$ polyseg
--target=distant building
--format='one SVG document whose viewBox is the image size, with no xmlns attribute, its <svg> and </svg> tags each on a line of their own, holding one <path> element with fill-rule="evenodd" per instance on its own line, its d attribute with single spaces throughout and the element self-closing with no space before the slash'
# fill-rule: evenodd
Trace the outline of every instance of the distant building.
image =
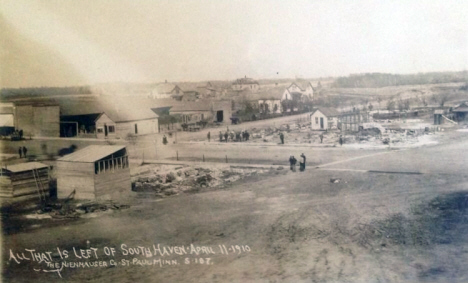
<svg viewBox="0 0 468 283">
<path fill-rule="evenodd" d="M 0 103 L 0 135 L 5 136 L 10 135 L 14 130 L 14 104 L 12 103 Z"/>
<path fill-rule="evenodd" d="M 283 98 L 284 94 L 284 88 L 280 87 L 275 87 L 277 88 L 273 88 L 266 90 L 262 91 L 257 94 L 253 94 L 249 96 L 249 100 L 256 105 L 254 107 L 259 109 L 259 112 L 263 114 L 263 113 L 274 114 L 279 114 L 283 111 L 281 102 Z"/>
<path fill-rule="evenodd" d="M 58 104 L 50 102 L 37 102 L 31 103 L 27 103 L 15 103 L 14 112 L 14 126 L 16 130 L 23 130 L 23 135 L 26 137 L 32 136 L 45 137 L 60 137 L 60 108 Z"/>
<path fill-rule="evenodd" d="M 285 91 L 283 96 L 283 100 L 287 99 L 291 100 L 293 95 L 295 95 L 299 94 L 301 100 L 305 100 L 305 99 L 309 100 L 313 100 L 314 98 L 314 89 L 311 82 L 305 82 L 301 83 L 297 82 L 293 82 L 289 87 L 287 87 Z"/>
<path fill-rule="evenodd" d="M 181 124 L 194 125 L 203 121 L 219 123 L 229 123 L 230 119 L 232 115 L 231 102 L 226 100 L 219 101 L 209 100 L 205 100 L 182 102 L 171 100 L 158 100 L 157 103 L 152 104 L 152 110 L 156 113 L 164 113 L 161 111 L 168 110 L 169 115 L 178 117 Z M 171 125 L 165 125 L 170 129 Z"/>
<path fill-rule="evenodd" d="M 259 90 L 259 83 L 255 80 L 254 79 L 245 77 L 246 78 L 241 78 L 236 80 L 232 85 L 232 89 L 238 91 L 245 90 L 249 90 L 253 92 L 255 92 Z"/>
<path fill-rule="evenodd" d="M 452 109 L 452 114 L 453 112 L 456 121 L 460 122 L 465 121 L 468 117 L 468 102 L 464 102 L 460 104 Z"/>
<path fill-rule="evenodd" d="M 182 89 L 178 86 L 174 84 L 170 83 L 167 83 L 167 80 L 165 83 L 161 83 L 157 85 L 156 86 L 152 91 L 150 96 L 154 99 L 177 98 L 176 97 L 182 96 L 184 93 Z"/>
<path fill-rule="evenodd" d="M 57 160 L 56 166 L 57 174 L 57 190 L 58 198 L 65 198 L 72 196 L 76 199 L 123 199 L 131 190 L 131 184 L 129 164 L 126 147 L 124 146 L 96 145 L 92 145 L 63 157 Z"/>
<path fill-rule="evenodd" d="M 137 136 L 158 133 L 158 116 L 151 110 L 150 106 L 143 103 L 136 104 L 134 99 L 127 99 L 121 98 L 117 101 L 111 98 L 101 98 L 95 100 L 87 101 L 61 102 L 61 137 L 83 137 L 103 139 L 112 138 L 116 138 L 125 139 L 129 134 Z"/>
<path fill-rule="evenodd" d="M 356 132 L 360 130 L 362 128 L 363 124 L 368 123 L 371 121 L 370 117 L 369 112 L 365 111 L 358 111 L 354 112 L 342 113 L 339 115 L 338 122 L 338 127 L 343 131 L 348 132 Z"/>
<path fill-rule="evenodd" d="M 314 130 L 321 130 L 336 129 L 338 125 L 338 118 L 340 114 L 339 113 L 336 109 L 330 108 L 321 107 L 312 112 L 310 116 L 311 120 L 311 129 Z"/>
</svg>

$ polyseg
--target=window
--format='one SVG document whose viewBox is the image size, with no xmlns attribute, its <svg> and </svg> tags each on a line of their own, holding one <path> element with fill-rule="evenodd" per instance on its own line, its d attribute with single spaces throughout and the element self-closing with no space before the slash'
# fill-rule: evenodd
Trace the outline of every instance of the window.
<svg viewBox="0 0 468 283">
<path fill-rule="evenodd" d="M 318 117 L 315 117 L 315 122 L 317 125 L 319 121 Z"/>
<path fill-rule="evenodd" d="M 103 133 L 103 128 L 97 128 L 97 133 Z"/>
<path fill-rule="evenodd" d="M 115 131 L 115 126 L 108 126 L 108 129 L 109 133 L 114 133 Z"/>
</svg>

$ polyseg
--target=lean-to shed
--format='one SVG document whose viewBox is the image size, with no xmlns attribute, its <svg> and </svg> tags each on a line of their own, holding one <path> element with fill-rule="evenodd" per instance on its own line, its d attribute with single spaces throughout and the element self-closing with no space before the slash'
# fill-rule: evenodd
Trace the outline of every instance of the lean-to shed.
<svg viewBox="0 0 468 283">
<path fill-rule="evenodd" d="M 127 151 L 125 146 L 98 145 L 91 145 L 83 149 L 76 151 L 57 160 L 57 193 L 59 198 L 66 198 L 72 194 L 75 199 L 118 199 L 131 191 L 131 187 L 130 172 Z"/>
<path fill-rule="evenodd" d="M 24 163 L 6 166 L 1 168 L 0 175 L 0 197 L 2 206 L 9 205 L 16 203 L 27 201 L 35 201 L 40 202 L 49 197 L 49 166 L 45 164 L 37 162 L 27 162 L 29 163 Z"/>
</svg>

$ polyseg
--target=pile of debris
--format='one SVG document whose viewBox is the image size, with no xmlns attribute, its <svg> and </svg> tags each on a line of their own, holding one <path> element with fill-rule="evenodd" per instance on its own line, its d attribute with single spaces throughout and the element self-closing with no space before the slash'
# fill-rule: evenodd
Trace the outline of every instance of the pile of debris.
<svg viewBox="0 0 468 283">
<path fill-rule="evenodd" d="M 47 218 L 59 219 L 63 219 L 78 218 L 82 215 L 97 212 L 111 210 L 115 210 L 126 209 L 131 206 L 124 204 L 119 204 L 109 200 L 110 201 L 89 201 L 82 203 L 71 203 L 67 202 L 61 203 L 49 203 L 42 206 L 40 210 L 36 211 L 36 215 L 42 215 L 47 216 Z"/>
<path fill-rule="evenodd" d="M 228 166 L 221 167 L 217 166 L 194 167 L 188 166 L 180 166 L 171 168 L 170 166 L 146 165 L 140 171 L 132 176 L 132 190 L 138 192 L 151 192 L 160 197 L 164 197 L 169 196 L 183 192 L 198 191 L 202 188 L 220 188 L 229 183 L 233 183 L 246 177 L 257 174 L 261 174 L 269 170 L 257 168 L 253 169 L 237 168 L 231 168 Z"/>
</svg>

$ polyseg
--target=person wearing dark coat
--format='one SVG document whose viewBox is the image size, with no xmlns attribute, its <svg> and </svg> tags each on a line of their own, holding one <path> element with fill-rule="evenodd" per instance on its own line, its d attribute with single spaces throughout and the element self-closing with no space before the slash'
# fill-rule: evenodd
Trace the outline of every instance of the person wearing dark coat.
<svg viewBox="0 0 468 283">
<path fill-rule="evenodd" d="M 19 147 L 18 152 L 20 159 L 22 158 L 22 152 L 23 154 L 22 147 Z"/>
<path fill-rule="evenodd" d="M 27 151 L 28 151 L 26 147 L 24 146 L 23 145 L 23 150 L 22 148 L 24 158 L 28 157 L 27 156 Z"/>
<path fill-rule="evenodd" d="M 306 158 L 303 152 L 300 157 L 301 157 L 300 160 L 300 171 L 303 172 L 305 170 Z"/>
<path fill-rule="evenodd" d="M 284 144 L 284 134 L 281 132 L 279 135 L 281 142 L 281 144 Z"/>
<path fill-rule="evenodd" d="M 209 131 L 207 135 L 208 142 L 210 142 L 211 135 Z"/>
<path fill-rule="evenodd" d="M 223 139 L 223 135 L 221 131 L 219 133 L 219 140 L 221 143 Z"/>
<path fill-rule="evenodd" d="M 229 133 L 226 131 L 224 135 L 225 139 L 225 142 L 228 142 Z"/>
<path fill-rule="evenodd" d="M 297 170 L 295 168 L 296 164 L 297 161 L 294 156 L 291 155 L 289 160 L 290 164 L 290 170 L 294 172 Z"/>
</svg>

